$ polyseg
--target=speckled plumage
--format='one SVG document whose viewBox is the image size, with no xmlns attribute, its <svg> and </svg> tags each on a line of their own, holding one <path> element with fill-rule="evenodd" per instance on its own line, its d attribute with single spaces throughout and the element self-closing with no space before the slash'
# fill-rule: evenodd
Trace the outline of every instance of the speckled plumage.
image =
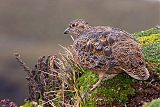
<svg viewBox="0 0 160 107">
<path fill-rule="evenodd" d="M 147 80 L 149 77 L 149 73 L 146 67 L 143 55 L 139 46 L 136 40 L 130 34 L 123 30 L 116 28 L 105 26 L 101 26 L 93 27 L 89 26 L 87 22 L 81 19 L 77 19 L 77 20 L 72 21 L 69 26 L 64 33 L 68 33 L 77 37 L 74 41 L 73 46 L 73 51 L 75 59 L 75 62 L 85 68 L 90 69 L 98 73 L 100 79 L 96 85 L 97 86 L 94 86 L 92 90 L 99 85 L 99 84 L 103 78 L 104 79 L 105 75 L 118 74 L 122 72 L 125 72 L 132 77 L 139 80 Z"/>
</svg>

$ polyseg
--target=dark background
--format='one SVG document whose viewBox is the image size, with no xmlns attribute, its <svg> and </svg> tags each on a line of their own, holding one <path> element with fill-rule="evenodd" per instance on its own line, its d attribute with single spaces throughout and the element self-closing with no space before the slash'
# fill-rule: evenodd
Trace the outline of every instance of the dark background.
<svg viewBox="0 0 160 107">
<path fill-rule="evenodd" d="M 160 24 L 160 2 L 157 0 L 0 0 L 0 99 L 8 98 L 12 100 L 19 104 L 23 104 L 24 99 L 27 95 L 27 86 L 25 78 L 25 74 L 21 68 L 16 62 L 12 53 L 16 51 L 20 53 L 22 57 L 30 67 L 33 67 L 39 57 L 45 55 L 51 55 L 57 54 L 61 51 L 61 47 L 58 46 L 58 44 L 64 45 L 66 46 L 72 44 L 72 39 L 68 36 L 63 34 L 64 29 L 65 29 L 70 21 L 77 18 L 82 18 L 88 20 L 89 24 L 94 26 L 101 25 L 106 25 L 120 28 L 125 30 L 131 33 L 138 31 L 144 30 L 155 26 Z"/>
</svg>

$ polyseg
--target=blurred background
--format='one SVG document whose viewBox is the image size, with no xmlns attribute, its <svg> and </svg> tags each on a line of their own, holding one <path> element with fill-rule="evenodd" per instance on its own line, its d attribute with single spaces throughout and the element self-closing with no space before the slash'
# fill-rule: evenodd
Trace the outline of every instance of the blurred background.
<svg viewBox="0 0 160 107">
<path fill-rule="evenodd" d="M 25 79 L 26 74 L 23 70 L 17 63 L 14 57 L 13 52 L 19 52 L 29 67 L 33 67 L 39 57 L 45 55 L 53 55 L 57 54 L 61 51 L 61 47 L 57 45 L 59 44 L 67 46 L 73 43 L 69 35 L 68 36 L 63 34 L 64 29 L 68 26 L 68 23 L 74 19 L 78 18 L 82 18 L 87 20 L 91 26 L 106 25 L 120 28 L 132 33 L 150 28 L 160 24 L 160 0 L 93 0 L 31 0 L 0 0 L 0 99 L 8 98 L 20 105 L 24 103 L 24 99 L 26 98 L 27 94 L 27 83 Z"/>
</svg>

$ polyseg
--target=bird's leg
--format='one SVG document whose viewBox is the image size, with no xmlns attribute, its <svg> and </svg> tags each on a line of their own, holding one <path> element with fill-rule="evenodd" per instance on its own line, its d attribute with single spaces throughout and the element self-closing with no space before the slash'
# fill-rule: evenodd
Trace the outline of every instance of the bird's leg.
<svg viewBox="0 0 160 107">
<path fill-rule="evenodd" d="M 90 90 L 90 92 L 94 90 L 99 86 L 101 82 L 105 77 L 105 72 L 101 72 L 103 71 L 97 73 L 99 74 L 99 79 L 97 83 L 93 85 L 93 86 Z"/>
<path fill-rule="evenodd" d="M 103 71 L 99 72 L 98 71 L 99 78 L 98 82 L 94 84 L 90 90 L 88 90 L 82 94 L 81 98 L 82 97 L 83 100 L 87 95 L 89 91 L 89 94 L 91 92 L 97 88 L 100 84 L 101 82 L 105 77 L 105 72 L 101 72 Z"/>
<path fill-rule="evenodd" d="M 106 74 L 104 79 L 103 80 L 103 81 L 114 78 L 116 75 L 119 75 L 117 74 Z"/>
<path fill-rule="evenodd" d="M 117 75 L 118 74 L 112 74 L 108 75 L 107 73 L 107 76 L 105 72 L 98 72 L 99 76 L 99 79 L 97 83 L 93 85 L 93 86 L 89 91 L 90 92 L 94 90 L 100 85 L 101 81 L 111 79 Z M 85 92 L 83 93 L 82 98 L 83 100 L 87 95 L 88 91 Z"/>
</svg>

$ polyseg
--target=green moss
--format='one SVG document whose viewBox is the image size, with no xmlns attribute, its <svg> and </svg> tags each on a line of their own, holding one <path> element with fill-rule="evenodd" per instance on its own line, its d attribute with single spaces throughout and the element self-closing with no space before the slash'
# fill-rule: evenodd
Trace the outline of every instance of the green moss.
<svg viewBox="0 0 160 107">
<path fill-rule="evenodd" d="M 108 103 L 113 103 L 111 102 L 116 101 L 120 103 L 126 103 L 127 99 L 128 101 L 128 97 L 129 95 L 133 95 L 135 94 L 134 91 L 135 93 L 134 87 L 133 89 L 131 85 L 135 82 L 134 79 L 130 79 L 132 78 L 125 74 L 120 74 L 113 79 L 112 80 L 108 80 L 104 81 L 103 85 L 97 89 L 97 93 L 101 96 L 105 96 L 107 98 L 105 98 Z"/>
<path fill-rule="evenodd" d="M 146 103 L 142 106 L 145 107 L 160 107 L 160 98 L 159 98 L 155 100 L 152 100 L 150 103 Z"/>
<path fill-rule="evenodd" d="M 37 105 L 33 103 L 35 103 L 36 102 L 32 102 L 26 101 L 24 105 L 20 106 L 21 107 L 37 107 Z"/>
<path fill-rule="evenodd" d="M 156 43 L 152 45 L 150 45 L 143 47 L 142 48 L 143 53 L 147 62 L 150 62 L 158 65 L 159 67 L 160 63 L 160 43 Z"/>
<path fill-rule="evenodd" d="M 98 80 L 98 74 L 97 76 L 94 72 L 87 70 L 85 70 L 82 76 L 79 78 L 77 83 L 78 83 L 79 90 L 81 94 L 82 94 L 89 90 L 93 84 L 95 84 Z M 87 98 L 83 106 L 84 107 L 96 107 L 96 102 L 93 96 L 93 94 L 88 96 L 87 97 Z"/>
<path fill-rule="evenodd" d="M 84 107 L 93 107 L 94 104 L 95 106 L 95 103 L 99 105 L 106 104 L 112 104 L 113 100 L 114 101 L 121 103 L 126 103 L 127 99 L 128 101 L 128 96 L 136 94 L 134 88 L 132 88 L 132 84 L 136 81 L 129 76 L 125 74 L 121 74 L 117 76 L 113 78 L 115 79 L 107 80 L 103 81 L 102 85 L 93 92 L 91 94 L 89 98 Z M 89 71 L 82 75 L 79 80 L 79 85 L 81 86 L 81 90 L 83 86 L 83 91 L 86 90 L 94 84 L 98 79 L 98 78 L 93 72 Z M 92 106 L 88 106 L 91 105 L 93 105 Z M 95 101 L 96 99 L 96 103 Z"/>
<path fill-rule="evenodd" d="M 134 33 L 134 36 L 138 38 L 137 39 L 140 43 L 141 44 L 143 53 L 145 57 L 145 60 L 150 63 L 153 63 L 157 66 L 155 67 L 159 73 L 160 71 L 160 28 L 152 28 L 148 30 L 142 32 Z"/>
<path fill-rule="evenodd" d="M 133 36 L 137 38 L 138 37 L 146 36 L 150 36 L 152 34 L 160 34 L 160 28 L 156 27 L 143 31 L 134 33 Z"/>
<path fill-rule="evenodd" d="M 91 85 L 92 84 L 96 83 L 97 80 L 98 82 L 98 76 L 94 73 L 92 71 L 86 70 L 83 74 L 78 80 L 78 82 L 79 86 L 82 91 L 89 89 L 89 88 Z"/>
<path fill-rule="evenodd" d="M 43 107 L 41 106 L 45 104 L 43 103 L 42 99 L 39 99 L 39 106 L 37 102 L 33 101 L 29 102 L 31 101 L 25 101 L 24 105 L 19 106 L 22 107 Z"/>
<path fill-rule="evenodd" d="M 85 107 L 97 107 L 97 105 L 95 99 L 91 99 L 91 98 L 86 101 L 88 102 L 84 102 L 86 103 L 82 106 Z"/>
</svg>

